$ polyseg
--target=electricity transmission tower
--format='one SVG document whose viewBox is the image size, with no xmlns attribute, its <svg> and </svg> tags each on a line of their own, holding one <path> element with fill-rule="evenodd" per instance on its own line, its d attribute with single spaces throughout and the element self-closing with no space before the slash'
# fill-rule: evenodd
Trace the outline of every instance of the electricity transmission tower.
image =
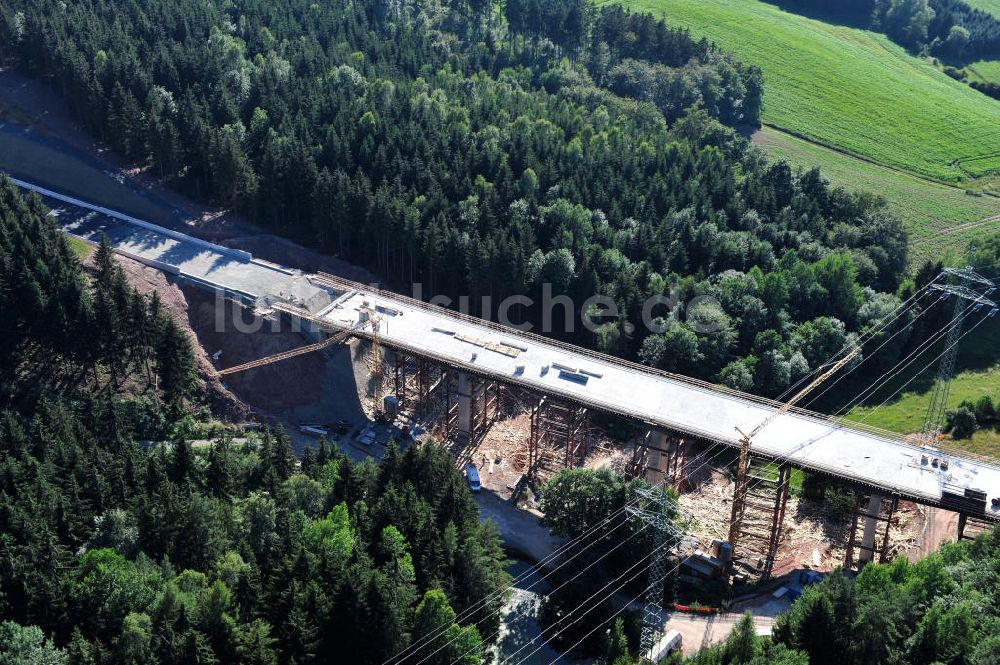
<svg viewBox="0 0 1000 665">
<path fill-rule="evenodd" d="M 949 330 L 946 340 L 945 350 L 940 363 L 925 421 L 920 437 L 920 443 L 925 446 L 934 447 L 941 438 L 944 416 L 957 357 L 958 343 L 965 318 L 971 305 L 973 313 L 987 305 L 991 307 L 990 315 L 996 314 L 997 304 L 986 297 L 996 290 L 993 281 L 974 271 L 970 264 L 964 268 L 956 269 L 951 268 L 945 269 L 941 276 L 950 277 L 949 284 L 932 284 L 931 288 L 941 292 L 940 301 L 956 296 Z M 970 247 L 970 263 L 974 250 Z"/>
<path fill-rule="evenodd" d="M 653 549 L 647 579 L 640 646 L 643 659 L 650 663 L 653 650 L 661 637 L 663 621 L 663 601 L 665 582 L 668 575 L 668 560 L 670 551 L 684 540 L 684 533 L 674 522 L 679 510 L 675 500 L 660 487 L 636 489 L 637 493 L 642 500 L 637 505 L 627 508 L 628 512 L 654 528 Z"/>
</svg>

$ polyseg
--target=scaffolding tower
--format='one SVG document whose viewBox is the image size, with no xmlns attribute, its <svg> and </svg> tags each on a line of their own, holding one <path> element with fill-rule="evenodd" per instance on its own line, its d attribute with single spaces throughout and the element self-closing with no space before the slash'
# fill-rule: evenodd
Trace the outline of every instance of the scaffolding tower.
<svg viewBox="0 0 1000 665">
<path fill-rule="evenodd" d="M 545 396 L 540 399 L 531 410 L 529 445 L 529 467 L 533 470 L 537 470 L 542 478 L 552 475 L 562 468 L 574 468 L 584 463 L 591 441 L 589 411 L 584 407 L 580 407 Z"/>
<path fill-rule="evenodd" d="M 786 463 L 765 463 L 750 457 L 745 463 L 747 467 L 745 473 L 737 473 L 737 485 L 735 489 L 731 525 L 730 542 L 738 542 L 742 545 L 738 555 L 738 561 L 763 580 L 767 580 L 772 572 L 781 538 L 784 518 L 789 494 L 791 467 Z"/>
</svg>

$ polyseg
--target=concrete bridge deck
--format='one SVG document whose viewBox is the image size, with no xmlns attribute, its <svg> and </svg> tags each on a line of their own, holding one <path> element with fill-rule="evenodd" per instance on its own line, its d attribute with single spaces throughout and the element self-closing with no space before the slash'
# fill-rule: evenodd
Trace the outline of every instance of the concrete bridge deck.
<svg viewBox="0 0 1000 665">
<path fill-rule="evenodd" d="M 301 318 L 329 328 L 356 328 L 365 303 L 378 306 L 381 316 L 379 336 L 384 344 L 432 359 L 455 368 L 527 388 L 681 433 L 738 447 L 737 427 L 749 431 L 777 409 L 773 402 L 664 373 L 468 317 L 354 283 L 310 275 L 257 260 L 242 252 L 214 245 L 18 181 L 18 185 L 42 193 L 68 233 L 93 241 L 104 231 L 118 250 L 207 288 L 223 289 L 248 301 L 267 297 L 295 301 L 281 309 L 301 313 Z M 867 430 L 802 411 L 791 411 L 777 418 L 754 438 L 753 450 L 756 454 L 785 460 L 800 468 L 826 473 L 930 505 L 941 505 L 943 484 L 987 492 L 986 517 L 1000 521 L 1000 511 L 991 507 L 991 499 L 1000 496 L 1000 464 L 951 453 L 933 453 L 949 462 L 947 471 L 920 461 L 922 454 L 932 452 L 912 445 L 892 434 Z"/>
</svg>

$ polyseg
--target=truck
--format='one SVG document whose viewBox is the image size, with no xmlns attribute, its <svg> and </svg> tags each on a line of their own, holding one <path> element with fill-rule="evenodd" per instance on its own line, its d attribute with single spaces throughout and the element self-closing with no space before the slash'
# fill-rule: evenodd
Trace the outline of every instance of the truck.
<svg viewBox="0 0 1000 665">
<path fill-rule="evenodd" d="M 466 465 L 465 473 L 468 486 L 472 492 L 479 492 L 481 489 L 481 483 L 479 473 L 475 465 L 470 463 Z"/>
<path fill-rule="evenodd" d="M 812 570 L 801 570 L 798 575 L 788 586 L 788 598 L 793 602 L 799 598 L 803 593 L 806 587 L 816 584 L 822 581 L 824 575 L 818 571 Z"/>
</svg>

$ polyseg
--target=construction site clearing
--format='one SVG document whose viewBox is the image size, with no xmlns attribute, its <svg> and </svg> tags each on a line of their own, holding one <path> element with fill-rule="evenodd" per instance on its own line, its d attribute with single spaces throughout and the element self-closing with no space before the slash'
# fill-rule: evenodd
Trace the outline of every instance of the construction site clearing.
<svg viewBox="0 0 1000 665">
<path fill-rule="evenodd" d="M 455 440 L 441 439 L 440 412 L 427 412 L 423 418 L 408 410 L 398 411 L 391 423 L 355 428 L 342 440 L 380 459 L 389 438 L 404 447 L 413 443 L 448 446 L 460 467 L 471 463 L 477 467 L 483 490 L 538 517 L 542 515 L 540 502 L 544 483 L 562 467 L 557 464 L 542 468 L 526 485 L 527 442 L 530 438 L 531 418 L 527 406 L 512 399 L 503 401 L 501 413 L 491 427 L 475 440 Z M 850 513 L 792 491 L 786 502 L 789 517 L 781 530 L 769 588 L 779 588 L 801 570 L 828 572 L 844 566 L 850 535 Z M 688 568 L 704 577 L 722 577 L 724 566 L 715 564 L 718 544 L 726 540 L 734 491 L 733 459 L 713 461 L 718 455 L 708 444 L 694 444 L 686 461 L 685 481 L 679 485 L 679 505 L 687 520 L 688 531 L 699 543 L 689 560 L 707 560 L 708 566 Z M 887 557 L 904 556 L 914 560 L 936 549 L 944 539 L 954 538 L 954 533 L 939 533 L 934 541 L 927 537 L 927 522 L 940 510 L 902 501 L 888 532 Z M 610 469 L 631 478 L 641 474 L 635 463 L 641 447 L 639 436 L 627 441 L 616 439 L 592 423 L 590 435 L 592 442 L 579 468 Z M 359 440 L 358 435 L 374 427 L 385 433 L 374 446 Z M 373 411 L 372 394 L 365 393 L 362 398 Z"/>
<path fill-rule="evenodd" d="M 848 515 L 793 493 L 788 499 L 787 512 L 793 518 L 785 521 L 772 576 L 778 578 L 792 571 L 803 568 L 827 572 L 844 565 L 849 530 Z M 725 540 L 727 536 L 734 484 L 732 471 L 726 469 L 706 467 L 688 478 L 678 499 L 681 509 L 690 519 L 689 530 L 701 543 L 701 550 L 708 551 L 713 540 Z M 520 475 L 499 451 L 511 451 L 519 429 L 525 426 L 526 418 L 522 417 L 498 423 L 471 457 L 480 467 L 484 486 L 502 497 L 510 499 Z M 890 556 L 902 555 L 916 558 L 922 550 L 921 536 L 926 510 L 916 504 L 905 503 L 897 513 L 890 538 Z M 598 449 L 586 459 L 585 468 L 622 468 L 633 453 L 626 444 L 619 447 Z M 533 498 L 520 501 L 522 506 L 538 508 Z M 695 468 L 701 461 L 696 461 L 690 468 Z"/>
</svg>

